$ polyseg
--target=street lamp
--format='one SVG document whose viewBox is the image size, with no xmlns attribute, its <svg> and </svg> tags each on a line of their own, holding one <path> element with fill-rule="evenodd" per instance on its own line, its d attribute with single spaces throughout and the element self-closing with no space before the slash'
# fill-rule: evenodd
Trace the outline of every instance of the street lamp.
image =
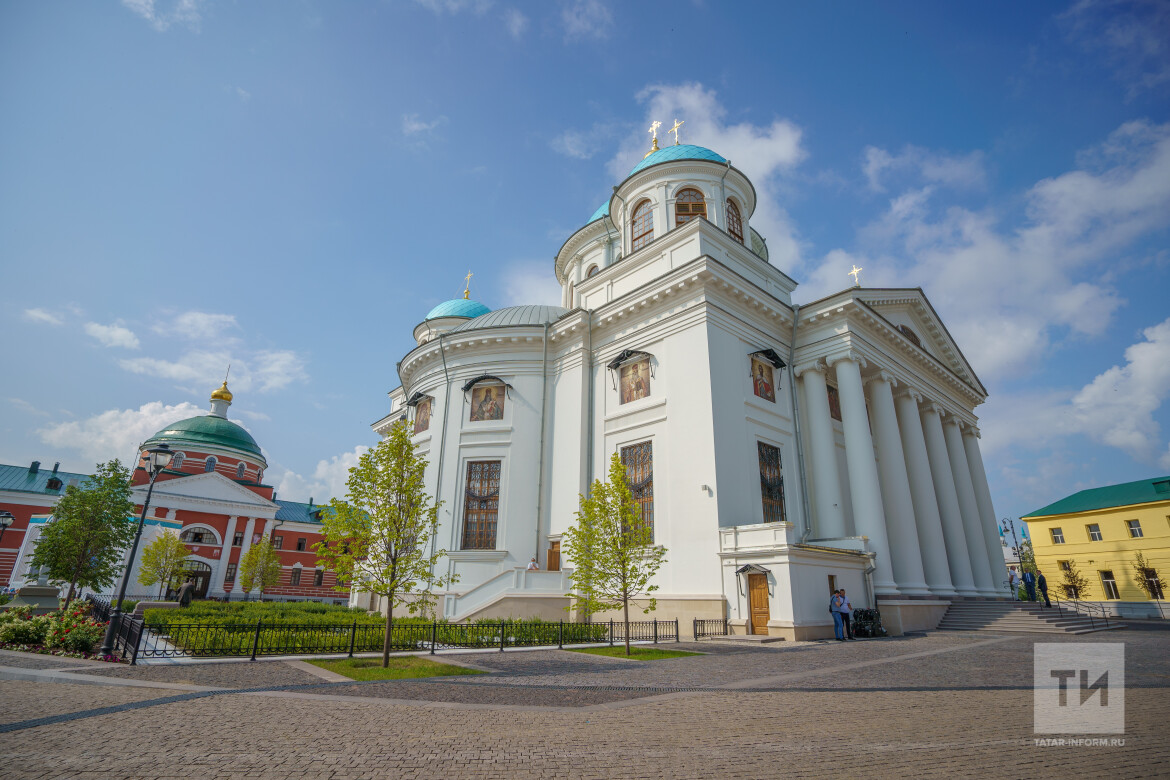
<svg viewBox="0 0 1170 780">
<path fill-rule="evenodd" d="M 159 474 L 169 465 L 174 454 L 166 444 L 146 450 L 145 464 L 149 475 L 149 484 L 147 494 L 145 498 L 129 558 L 126 564 L 114 610 L 111 614 L 104 640 L 99 651 L 101 655 L 110 655 L 113 650 L 114 642 L 122 614 L 122 603 L 127 589 L 128 581 L 139 544 L 154 485 Z"/>
<path fill-rule="evenodd" d="M 8 511 L 0 511 L 0 540 L 2 540 L 4 533 L 15 521 L 15 517 Z"/>
</svg>

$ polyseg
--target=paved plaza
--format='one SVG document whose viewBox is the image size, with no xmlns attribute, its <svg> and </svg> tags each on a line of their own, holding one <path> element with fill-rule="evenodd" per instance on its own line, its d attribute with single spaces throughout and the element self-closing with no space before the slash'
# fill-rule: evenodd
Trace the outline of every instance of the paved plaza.
<svg viewBox="0 0 1170 780">
<path fill-rule="evenodd" d="M 1146 777 L 1169 775 L 1170 632 L 1123 630 L 1078 637 L 947 632 L 871 641 L 782 643 L 760 646 L 714 643 L 670 645 L 703 655 L 663 661 L 629 661 L 555 650 L 455 654 L 441 658 L 490 671 L 485 675 L 386 682 L 330 682 L 301 661 L 226 662 L 128 667 L 0 652 L 0 778 L 423 778 L 862 777 Z M 1123 747 L 1036 746 L 1033 731 L 1033 642 L 1124 642 L 1126 649 L 1126 730 Z"/>
</svg>

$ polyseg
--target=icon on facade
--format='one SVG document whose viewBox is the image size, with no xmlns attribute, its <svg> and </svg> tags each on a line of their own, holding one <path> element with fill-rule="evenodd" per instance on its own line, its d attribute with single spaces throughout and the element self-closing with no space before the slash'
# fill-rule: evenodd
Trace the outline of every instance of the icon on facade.
<svg viewBox="0 0 1170 780">
<path fill-rule="evenodd" d="M 504 385 L 480 385 L 472 389 L 471 415 L 470 421 L 481 421 L 502 420 L 504 407 Z"/>
<path fill-rule="evenodd" d="M 628 403 L 650 396 L 649 382 L 650 378 L 650 367 L 648 357 L 638 361 L 629 363 L 621 367 L 620 374 L 621 403 Z"/>
<path fill-rule="evenodd" d="M 753 389 L 756 396 L 771 402 L 775 402 L 773 368 L 770 364 L 753 356 L 751 360 L 752 369 Z"/>
</svg>

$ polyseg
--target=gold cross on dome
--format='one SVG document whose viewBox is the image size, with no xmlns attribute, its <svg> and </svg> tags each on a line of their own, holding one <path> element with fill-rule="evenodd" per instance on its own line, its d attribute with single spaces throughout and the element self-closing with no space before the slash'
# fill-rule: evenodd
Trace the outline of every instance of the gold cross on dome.
<svg viewBox="0 0 1170 780">
<path fill-rule="evenodd" d="M 859 278 L 859 274 L 864 268 L 859 268 L 854 264 L 849 274 L 854 277 L 854 286 L 860 286 Z"/>
<path fill-rule="evenodd" d="M 680 121 L 676 117 L 673 127 L 667 132 L 671 132 L 675 134 L 675 145 L 679 145 L 679 135 L 678 131 L 685 122 L 685 120 Z"/>
<path fill-rule="evenodd" d="M 469 289 L 470 281 L 473 275 L 473 274 L 469 269 L 469 271 L 465 278 L 465 284 L 464 299 L 469 299 Z"/>
<path fill-rule="evenodd" d="M 655 120 L 651 125 L 648 131 L 651 133 L 655 142 L 657 141 L 657 129 L 661 126 L 662 122 Z"/>
</svg>

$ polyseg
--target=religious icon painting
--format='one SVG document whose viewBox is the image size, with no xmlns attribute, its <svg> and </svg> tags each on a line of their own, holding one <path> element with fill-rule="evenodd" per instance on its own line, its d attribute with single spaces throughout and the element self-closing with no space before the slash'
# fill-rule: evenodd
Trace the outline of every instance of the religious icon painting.
<svg viewBox="0 0 1170 780">
<path fill-rule="evenodd" d="M 433 399 L 425 398 L 418 403 L 415 408 L 415 413 L 413 433 L 416 434 L 429 430 Z"/>
<path fill-rule="evenodd" d="M 501 384 L 484 384 L 475 386 L 472 391 L 470 422 L 482 421 L 502 420 L 503 416 L 505 397 L 505 387 Z"/>
<path fill-rule="evenodd" d="M 751 368 L 754 393 L 757 397 L 775 403 L 773 366 L 767 362 L 752 356 L 751 361 Z"/>
<path fill-rule="evenodd" d="M 628 363 L 620 367 L 620 393 L 621 403 L 624 404 L 650 396 L 650 363 L 648 357 L 640 360 Z"/>
</svg>

